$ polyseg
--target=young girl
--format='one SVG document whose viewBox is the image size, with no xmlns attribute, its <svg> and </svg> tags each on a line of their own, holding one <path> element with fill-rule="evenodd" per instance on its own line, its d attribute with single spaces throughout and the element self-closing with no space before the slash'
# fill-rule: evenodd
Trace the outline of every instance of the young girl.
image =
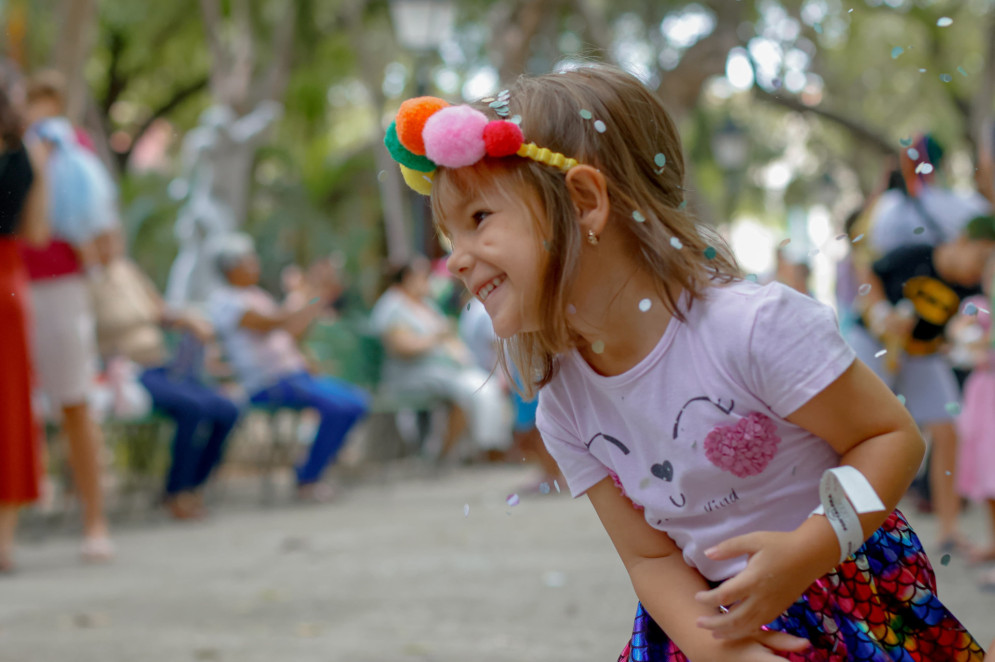
<svg viewBox="0 0 995 662">
<path fill-rule="evenodd" d="M 933 572 L 914 533 L 895 507 L 922 460 L 923 442 L 903 406 L 840 339 L 832 310 L 779 284 L 761 286 L 744 279 L 724 243 L 685 211 L 683 155 L 675 125 L 655 95 L 629 74 L 600 67 L 520 80 L 507 91 L 469 107 L 423 97 L 403 104 L 385 142 L 410 184 L 431 195 L 435 218 L 453 246 L 448 268 L 483 302 L 521 375 L 533 376 L 524 391 L 541 390 L 537 423 L 574 496 L 587 494 L 621 557 L 640 601 L 632 637 L 619 660 L 763 661 L 768 660 L 982 660 L 982 648 L 936 598 Z"/>
</svg>

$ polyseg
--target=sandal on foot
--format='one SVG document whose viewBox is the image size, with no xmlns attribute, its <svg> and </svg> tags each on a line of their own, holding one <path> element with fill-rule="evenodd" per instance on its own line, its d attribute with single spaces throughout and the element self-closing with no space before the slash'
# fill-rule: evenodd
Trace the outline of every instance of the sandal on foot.
<svg viewBox="0 0 995 662">
<path fill-rule="evenodd" d="M 107 562 L 113 559 L 115 555 L 115 547 L 110 538 L 103 536 L 85 537 L 81 546 L 81 555 L 84 562 L 91 563 L 102 563 Z"/>
</svg>

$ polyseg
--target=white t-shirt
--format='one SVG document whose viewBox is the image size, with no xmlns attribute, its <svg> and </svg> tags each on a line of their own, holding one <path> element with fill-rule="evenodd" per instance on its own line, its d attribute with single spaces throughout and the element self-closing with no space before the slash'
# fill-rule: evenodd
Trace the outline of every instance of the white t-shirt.
<svg viewBox="0 0 995 662">
<path fill-rule="evenodd" d="M 537 426 L 576 498 L 604 478 L 614 475 L 650 525 L 668 533 L 682 551 L 686 562 L 714 582 L 732 576 L 745 567 L 746 557 L 723 561 L 708 560 L 703 551 L 731 537 L 759 530 L 789 531 L 798 527 L 819 503 L 818 484 L 824 470 L 838 465 L 839 456 L 825 441 L 784 419 L 837 379 L 856 357 L 839 333 L 832 309 L 777 282 L 763 286 L 744 281 L 710 289 L 686 311 L 687 321 L 672 320 L 654 350 L 624 374 L 607 377 L 596 374 L 576 351 L 562 356 L 554 379 L 540 392 Z"/>
<path fill-rule="evenodd" d="M 978 216 L 991 213 L 990 203 L 978 193 L 966 195 L 933 186 L 924 186 L 918 197 L 921 206 L 943 233 L 942 237 L 938 236 L 927 219 L 923 218 L 920 208 L 909 196 L 898 190 L 890 190 L 883 193 L 874 205 L 869 239 L 872 250 L 879 256 L 883 256 L 897 248 L 914 244 L 927 244 L 934 245 L 956 239 L 969 221 Z"/>
<path fill-rule="evenodd" d="M 223 342 L 226 355 L 247 392 L 250 396 L 291 374 L 305 370 L 307 365 L 291 334 L 284 330 L 278 329 L 265 333 L 251 330 L 240 326 L 242 319 L 248 311 L 271 315 L 278 311 L 278 306 L 271 296 L 258 287 L 238 288 L 223 285 L 213 292 L 208 302 L 208 313 L 216 331 Z"/>
</svg>

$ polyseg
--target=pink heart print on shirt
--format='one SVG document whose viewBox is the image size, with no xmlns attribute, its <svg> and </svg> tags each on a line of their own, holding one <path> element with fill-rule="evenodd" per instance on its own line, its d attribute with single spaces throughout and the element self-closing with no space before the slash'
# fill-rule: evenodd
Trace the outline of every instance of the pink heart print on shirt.
<svg viewBox="0 0 995 662">
<path fill-rule="evenodd" d="M 733 425 L 718 426 L 708 433 L 704 442 L 705 454 L 709 461 L 722 470 L 728 471 L 741 478 L 760 474 L 766 467 L 776 454 L 780 440 L 774 422 L 766 416 L 758 412 L 752 412 Z"/>
</svg>

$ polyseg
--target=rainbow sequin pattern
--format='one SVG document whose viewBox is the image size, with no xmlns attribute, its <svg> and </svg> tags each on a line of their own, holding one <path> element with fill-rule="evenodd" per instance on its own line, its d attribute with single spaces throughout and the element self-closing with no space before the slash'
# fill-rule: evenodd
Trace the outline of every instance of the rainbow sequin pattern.
<svg viewBox="0 0 995 662">
<path fill-rule="evenodd" d="M 934 571 L 916 535 L 902 514 L 896 510 L 856 553 L 830 573 L 816 581 L 785 613 L 766 627 L 808 639 L 814 645 L 804 653 L 780 653 L 784 658 L 796 662 L 983 662 L 984 650 L 937 597 Z M 688 662 L 686 658 L 639 604 L 632 637 L 617 662 Z"/>
</svg>

